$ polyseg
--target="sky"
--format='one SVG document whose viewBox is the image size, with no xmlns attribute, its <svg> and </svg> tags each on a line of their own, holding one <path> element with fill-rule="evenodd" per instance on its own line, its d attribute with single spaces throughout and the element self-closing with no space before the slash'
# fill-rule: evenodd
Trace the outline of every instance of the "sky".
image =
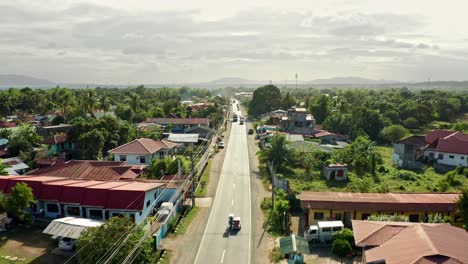
<svg viewBox="0 0 468 264">
<path fill-rule="evenodd" d="M 468 14 L 468 1 L 464 0 L 322 0 L 260 0 L 202 0 L 98 0 L 0 0 L 0 74 L 21 74 L 63 83 L 136 84 L 158 84 L 203 82 L 225 77 L 237 77 L 253 80 L 293 80 L 297 72 L 300 81 L 324 78 L 355 76 L 366 78 L 414 82 L 432 80 L 468 80 Z"/>
</svg>

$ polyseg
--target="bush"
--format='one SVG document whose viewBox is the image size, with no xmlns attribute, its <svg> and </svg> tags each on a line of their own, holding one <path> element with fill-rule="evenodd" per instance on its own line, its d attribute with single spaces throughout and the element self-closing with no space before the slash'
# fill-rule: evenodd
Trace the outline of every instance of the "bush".
<svg viewBox="0 0 468 264">
<path fill-rule="evenodd" d="M 336 232 L 332 234 L 332 241 L 338 240 L 342 239 L 341 240 L 349 241 L 348 242 L 352 247 L 355 244 L 353 232 L 351 229 L 345 228 L 343 230 Z"/>
<path fill-rule="evenodd" d="M 266 210 L 268 210 L 272 208 L 272 199 L 268 197 L 265 197 L 262 202 L 261 205 L 261 209 Z"/>
<path fill-rule="evenodd" d="M 413 117 L 410 117 L 405 120 L 404 121 L 403 123 L 405 127 L 413 129 L 417 129 L 419 126 L 419 121 Z"/>
<path fill-rule="evenodd" d="M 283 258 L 283 257 L 280 252 L 280 248 L 279 247 L 275 247 L 272 251 L 270 255 L 270 258 L 271 262 L 275 263 L 279 263 Z"/>
<path fill-rule="evenodd" d="M 342 239 L 338 239 L 332 242 L 332 252 L 336 255 L 341 259 L 345 257 L 346 257 L 347 254 L 351 252 L 352 248 L 348 241 Z"/>
<path fill-rule="evenodd" d="M 399 173 L 399 178 L 403 180 L 411 181 L 415 181 L 418 180 L 419 176 L 415 173 L 411 171 L 404 170 L 400 170 Z"/>
</svg>

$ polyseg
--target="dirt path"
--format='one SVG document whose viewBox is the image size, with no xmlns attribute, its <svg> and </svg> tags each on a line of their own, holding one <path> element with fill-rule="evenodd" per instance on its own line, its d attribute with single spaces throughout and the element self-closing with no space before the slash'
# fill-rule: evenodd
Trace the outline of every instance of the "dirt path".
<svg viewBox="0 0 468 264">
<path fill-rule="evenodd" d="M 200 205 L 197 215 L 187 229 L 185 234 L 176 236 L 172 235 L 164 239 L 161 245 L 162 248 L 171 250 L 170 262 L 176 264 L 192 264 L 196 256 L 209 216 L 212 204 L 211 202 L 215 196 L 220 174 L 222 169 L 225 155 L 225 150 L 220 148 L 220 151 L 212 157 L 210 172 L 210 177 L 208 182 L 206 194 L 204 198 L 199 198 L 201 203 L 195 203 Z M 227 130 L 223 133 L 224 137 L 223 141 L 226 147 L 228 143 L 231 129 L 231 123 L 228 119 L 227 126 Z"/>
<path fill-rule="evenodd" d="M 253 241 L 252 242 L 252 263 L 266 264 L 270 263 L 269 257 L 269 253 L 274 247 L 274 241 L 264 228 L 264 216 L 260 207 L 261 203 L 265 197 L 271 197 L 271 192 L 266 190 L 265 189 L 260 177 L 259 166 L 259 161 L 256 153 L 260 150 L 258 146 L 258 140 L 255 140 L 255 135 L 248 135 L 248 140 L 251 176 L 252 198 L 252 226 L 254 227 L 252 237 Z M 252 122 L 248 121 L 247 123 L 247 129 L 253 128 Z"/>
</svg>

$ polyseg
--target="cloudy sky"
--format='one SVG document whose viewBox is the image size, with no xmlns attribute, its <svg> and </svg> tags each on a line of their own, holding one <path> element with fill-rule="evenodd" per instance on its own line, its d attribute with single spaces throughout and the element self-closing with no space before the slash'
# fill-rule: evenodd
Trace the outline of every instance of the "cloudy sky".
<svg viewBox="0 0 468 264">
<path fill-rule="evenodd" d="M 174 83 L 207 81 L 224 77 L 238 77 L 256 80 L 292 80 L 296 71 L 302 80 L 347 76 L 404 81 L 447 80 L 468 80 L 468 0 L 322 0 L 289 1 L 285 0 L 202 0 L 39 0 L 0 0 L 0 74 L 23 74 L 59 82 L 99 83 L 104 84 Z"/>
</svg>

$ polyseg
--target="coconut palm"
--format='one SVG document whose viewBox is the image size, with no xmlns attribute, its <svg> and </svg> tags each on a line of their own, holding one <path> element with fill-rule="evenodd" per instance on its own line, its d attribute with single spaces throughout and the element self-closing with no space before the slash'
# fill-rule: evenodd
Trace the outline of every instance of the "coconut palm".
<svg viewBox="0 0 468 264">
<path fill-rule="evenodd" d="M 293 163 L 294 151 L 286 147 L 288 142 L 285 137 L 279 134 L 277 134 L 271 138 L 270 146 L 259 152 L 259 156 L 260 160 L 264 162 L 269 161 L 272 163 L 276 171 L 280 171 L 286 163 Z"/>
</svg>

